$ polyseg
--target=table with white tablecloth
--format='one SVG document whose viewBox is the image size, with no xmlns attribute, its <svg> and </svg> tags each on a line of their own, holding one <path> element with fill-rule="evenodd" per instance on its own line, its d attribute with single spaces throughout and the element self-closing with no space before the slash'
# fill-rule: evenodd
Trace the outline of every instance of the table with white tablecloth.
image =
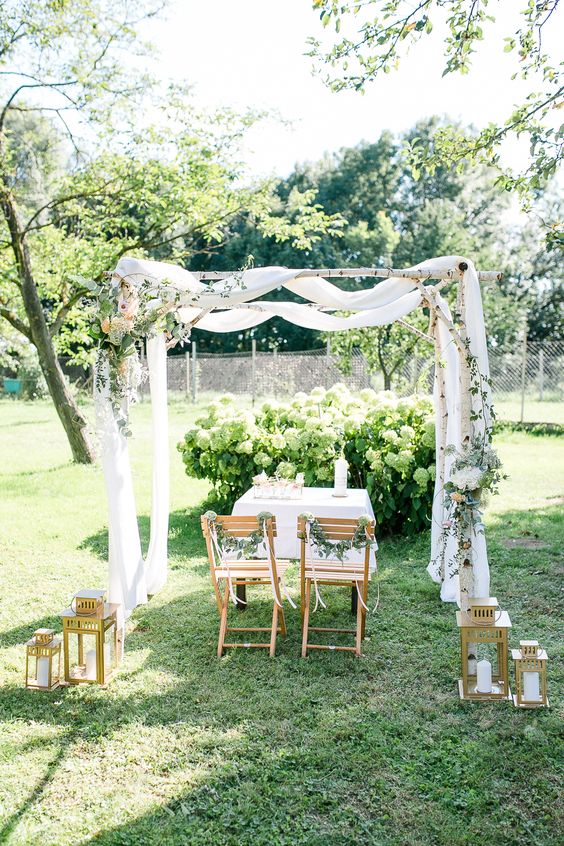
<svg viewBox="0 0 564 846">
<path fill-rule="evenodd" d="M 366 489 L 348 489 L 346 497 L 333 497 L 333 488 L 304 487 L 301 496 L 297 499 L 256 498 L 254 494 L 254 489 L 250 489 L 235 502 L 232 513 L 235 516 L 248 516 L 257 515 L 261 512 L 271 512 L 276 518 L 277 536 L 275 540 L 275 549 L 277 557 L 281 559 L 300 559 L 300 541 L 297 535 L 297 517 L 304 512 L 310 512 L 316 517 L 334 517 L 352 519 L 368 514 L 374 520 L 374 512 Z M 347 555 L 347 561 L 361 560 L 363 555 L 362 551 L 352 550 Z M 372 547 L 370 555 L 370 569 L 372 573 L 376 566 L 375 551 L 377 547 L 376 542 Z M 356 599 L 356 591 L 353 591 L 353 604 Z"/>
</svg>

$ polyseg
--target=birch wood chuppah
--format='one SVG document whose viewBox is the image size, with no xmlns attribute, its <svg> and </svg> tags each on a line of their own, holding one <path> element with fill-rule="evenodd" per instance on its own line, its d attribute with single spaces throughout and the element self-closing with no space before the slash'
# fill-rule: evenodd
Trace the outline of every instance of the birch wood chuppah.
<svg viewBox="0 0 564 846">
<path fill-rule="evenodd" d="M 397 321 L 413 329 L 403 318 L 417 307 L 429 309 L 429 333 L 421 333 L 435 348 L 436 476 L 431 529 L 430 577 L 441 585 L 441 598 L 467 608 L 469 596 L 489 596 L 489 571 L 483 526 L 472 521 L 459 524 L 457 531 L 447 531 L 444 485 L 449 481 L 453 458 L 447 444 L 457 449 L 477 439 L 489 443 L 492 416 L 486 338 L 479 281 L 501 277 L 496 271 L 477 272 L 471 261 L 458 255 L 428 260 L 404 271 L 384 268 L 318 269 L 259 268 L 235 273 L 191 273 L 175 265 L 131 258 L 121 258 L 108 283 L 121 293 L 121 308 L 140 291 L 149 292 L 151 308 L 173 309 L 184 324 L 213 332 L 241 331 L 278 316 L 303 327 L 331 331 L 382 325 Z M 123 618 L 164 584 L 167 576 L 168 492 L 168 435 L 165 338 L 162 331 L 146 338 L 152 408 L 153 475 L 150 544 L 145 562 L 142 557 L 126 438 L 118 423 L 111 395 L 111 379 L 95 379 L 95 399 L 109 509 L 109 600 L 121 605 Z M 384 277 L 384 281 L 364 290 L 344 291 L 327 280 L 347 277 Z M 307 304 L 257 299 L 282 287 L 307 300 Z M 455 319 L 440 291 L 448 284 L 458 285 L 457 307 Z M 109 365 L 100 356 L 98 375 Z M 350 316 L 336 316 L 335 311 L 346 311 Z"/>
</svg>

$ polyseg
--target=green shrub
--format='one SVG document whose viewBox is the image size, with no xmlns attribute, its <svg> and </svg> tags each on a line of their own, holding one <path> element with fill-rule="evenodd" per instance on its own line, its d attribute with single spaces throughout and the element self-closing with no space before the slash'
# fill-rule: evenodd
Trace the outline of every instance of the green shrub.
<svg viewBox="0 0 564 846">
<path fill-rule="evenodd" d="M 317 387 L 308 395 L 299 392 L 290 403 L 266 402 L 256 411 L 242 410 L 233 397 L 228 396 L 211 403 L 205 416 L 200 418 L 178 446 L 188 475 L 207 479 L 214 485 L 214 501 L 221 508 L 230 510 L 235 500 L 252 486 L 252 477 L 264 470 L 269 475 L 293 476 L 298 471 L 304 472 L 306 485 L 332 486 L 333 464 L 343 449 L 349 464 L 349 484 L 353 487 L 367 487 L 381 531 L 411 534 L 429 528 L 433 493 L 435 444 L 432 401 L 416 396 L 398 400 L 391 392 L 362 391 L 359 395 L 352 395 L 344 385 L 336 385 L 329 390 Z"/>
</svg>

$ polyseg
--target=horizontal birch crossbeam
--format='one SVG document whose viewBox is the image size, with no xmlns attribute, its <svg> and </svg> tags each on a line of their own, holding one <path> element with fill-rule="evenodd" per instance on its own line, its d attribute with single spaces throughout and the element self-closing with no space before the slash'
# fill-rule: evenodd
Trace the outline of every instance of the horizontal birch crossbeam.
<svg viewBox="0 0 564 846">
<path fill-rule="evenodd" d="M 446 270 L 407 270 L 388 268 L 352 268 L 330 269 L 326 268 L 316 269 L 306 269 L 299 272 L 295 278 L 321 277 L 331 278 L 372 277 L 418 279 L 425 280 L 429 279 L 452 280 L 459 279 L 468 266 L 463 262 L 456 267 Z M 225 279 L 234 275 L 234 271 L 190 271 L 194 277 L 200 281 L 216 281 Z M 500 281 L 503 277 L 503 273 L 498 271 L 478 271 L 478 277 L 480 281 Z"/>
</svg>

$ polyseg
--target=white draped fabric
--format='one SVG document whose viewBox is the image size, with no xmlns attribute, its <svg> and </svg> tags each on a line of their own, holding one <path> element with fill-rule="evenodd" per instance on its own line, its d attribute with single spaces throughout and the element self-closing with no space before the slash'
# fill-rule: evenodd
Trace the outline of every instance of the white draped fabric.
<svg viewBox="0 0 564 846">
<path fill-rule="evenodd" d="M 146 580 L 138 527 L 127 441 L 118 428 L 109 399 L 109 386 L 106 367 L 101 379 L 94 378 L 94 395 L 97 427 L 100 437 L 101 457 L 108 503 L 109 577 L 109 601 L 120 605 L 120 617 L 118 623 L 122 625 L 123 621 L 136 606 L 147 601 Z"/>
<path fill-rule="evenodd" d="M 199 282 L 191 273 L 175 265 L 123 257 L 115 268 L 115 279 L 124 279 L 134 285 L 149 280 L 180 294 L 179 316 L 186 324 L 198 320 L 198 328 L 214 332 L 242 331 L 277 316 L 307 328 L 334 331 L 387 324 L 405 316 L 421 304 L 422 294 L 415 281 L 403 278 L 390 278 L 362 291 L 347 292 L 319 277 L 296 279 L 301 270 L 275 267 L 261 268 L 234 274 L 228 278 L 209 285 Z M 110 601 L 122 603 L 126 614 L 166 583 L 168 518 L 168 432 L 166 390 L 166 353 L 164 337 L 149 339 L 148 358 L 152 406 L 153 480 L 150 543 L 145 567 L 142 561 L 126 440 L 119 432 L 113 418 L 106 390 L 96 391 L 97 420 L 101 434 L 102 458 L 109 503 L 110 561 Z M 462 279 L 467 317 L 466 329 L 472 351 L 482 376 L 489 376 L 485 331 L 478 278 L 473 264 L 461 256 L 447 256 L 423 262 L 414 269 L 430 275 L 457 267 L 463 261 L 467 266 Z M 444 368 L 448 417 L 446 443 L 459 447 L 461 439 L 460 416 L 461 401 L 459 359 L 456 346 L 446 325 L 438 320 L 437 329 Z M 447 545 L 444 574 L 432 562 L 427 569 L 434 580 L 441 583 L 441 598 L 445 601 L 458 601 L 458 576 L 452 574 L 456 540 L 452 537 Z M 477 595 L 489 596 L 489 572 L 484 534 L 478 534 L 471 546 Z M 442 524 L 445 516 L 444 495 L 437 480 L 433 507 L 431 562 L 437 557 Z M 307 305 L 291 302 L 255 301 L 259 297 L 282 287 L 309 301 Z M 446 301 L 437 294 L 437 304 L 448 319 L 450 314 Z M 319 310 L 321 308 L 354 312 L 350 316 L 342 317 Z M 482 431 L 489 418 L 488 408 L 475 431 Z M 437 425 L 437 456 L 440 450 L 441 426 Z M 448 478 L 450 460 L 447 456 L 445 482 Z M 473 396 L 473 403 L 482 401 Z"/>
</svg>

